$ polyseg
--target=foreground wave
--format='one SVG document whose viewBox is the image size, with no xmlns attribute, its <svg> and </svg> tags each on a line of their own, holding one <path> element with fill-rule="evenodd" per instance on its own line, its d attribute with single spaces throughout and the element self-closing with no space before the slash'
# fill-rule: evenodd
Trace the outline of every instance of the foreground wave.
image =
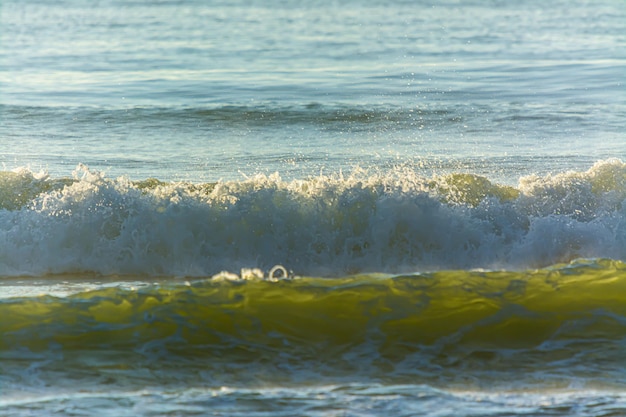
<svg viewBox="0 0 626 417">
<path fill-rule="evenodd" d="M 428 177 L 419 176 L 419 171 L 405 167 L 382 173 L 357 170 L 349 175 L 322 176 L 285 182 L 277 174 L 234 181 L 198 184 L 161 182 L 154 178 L 136 182 L 126 178 L 109 179 L 80 165 L 72 178 L 52 178 L 26 170 L 0 173 L 0 276 L 82 273 L 204 277 L 223 271 L 257 267 L 267 269 L 275 264 L 286 264 L 299 275 L 337 276 L 362 272 L 404 273 L 413 271 L 478 268 L 519 270 L 542 267 L 579 258 L 608 258 L 626 261 L 626 164 L 619 160 L 605 160 L 582 172 L 566 172 L 544 177 L 533 176 L 521 177 L 517 187 L 495 184 L 470 172 Z"/>
<path fill-rule="evenodd" d="M 215 278 L 181 283 L 167 283 L 136 288 L 117 286 L 55 297 L 48 295 L 0 299 L 0 357 L 14 360 L 17 373 L 22 360 L 45 359 L 71 367 L 70 362 L 84 360 L 83 366 L 103 368 L 123 379 L 136 378 L 136 366 L 189 372 L 214 382 L 248 384 L 260 379 L 269 384 L 287 377 L 295 381 L 327 377 L 392 381 L 418 381 L 435 385 L 471 387 L 472 381 L 514 387 L 516 383 L 564 389 L 579 379 L 588 387 L 624 387 L 623 358 L 626 329 L 626 264 L 608 260 L 582 261 L 524 272 L 444 271 L 427 274 L 395 275 L 361 275 L 330 279 L 299 277 L 272 282 L 258 278 L 236 281 Z"/>
</svg>

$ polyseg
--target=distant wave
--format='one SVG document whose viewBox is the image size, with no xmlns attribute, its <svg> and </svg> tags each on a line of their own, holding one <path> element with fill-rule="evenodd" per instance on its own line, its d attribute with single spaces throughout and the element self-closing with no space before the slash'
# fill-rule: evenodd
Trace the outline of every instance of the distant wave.
<svg viewBox="0 0 626 417">
<path fill-rule="evenodd" d="M 314 102 L 308 104 L 276 105 L 271 103 L 252 105 L 196 106 L 192 107 L 178 106 L 169 107 L 143 106 L 128 108 L 72 107 L 46 107 L 11 105 L 0 105 L 0 111 L 10 119 L 58 119 L 66 116 L 71 118 L 73 124 L 78 125 L 109 121 L 113 120 L 117 123 L 147 121 L 153 124 L 194 124 L 209 125 L 213 128 L 279 127 L 294 125 L 315 125 L 322 129 L 339 130 L 349 127 L 353 131 L 364 129 L 380 129 L 386 126 L 396 129 L 404 127 L 411 129 L 435 125 L 439 126 L 448 124 L 457 125 L 462 122 L 468 111 L 468 106 L 459 105 L 455 107 L 426 105 L 407 109 L 389 104 L 372 105 L 322 104 Z M 480 110 L 473 105 L 471 115 Z"/>
<path fill-rule="evenodd" d="M 214 183 L 166 183 L 153 178 L 135 182 L 123 177 L 111 179 L 80 165 L 72 178 L 53 178 L 24 169 L 0 173 L 0 276 L 40 275 L 91 272 L 99 274 L 135 274 L 153 276 L 210 276 L 224 270 L 233 271 L 255 267 L 266 269 L 281 263 L 298 274 L 332 276 L 364 272 L 401 272 L 474 268 L 523 270 L 581 258 L 607 258 L 626 261 L 626 163 L 616 159 L 598 162 L 586 172 L 567 172 L 541 177 L 533 175 L 520 178 L 517 188 L 495 184 L 483 177 L 469 173 L 424 177 L 407 168 L 375 173 L 364 171 L 283 182 L 278 174 Z"/>
</svg>

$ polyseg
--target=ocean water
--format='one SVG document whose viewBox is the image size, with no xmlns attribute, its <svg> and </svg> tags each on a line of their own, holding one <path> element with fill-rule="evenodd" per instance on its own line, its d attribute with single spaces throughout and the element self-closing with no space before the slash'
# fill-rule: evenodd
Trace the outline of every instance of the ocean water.
<svg viewBox="0 0 626 417">
<path fill-rule="evenodd" d="M 404 0 L 289 1 L 5 0 L 0 3 L 0 415 L 193 416 L 626 416 L 626 3 L 617 0 L 545 1 Z"/>
</svg>

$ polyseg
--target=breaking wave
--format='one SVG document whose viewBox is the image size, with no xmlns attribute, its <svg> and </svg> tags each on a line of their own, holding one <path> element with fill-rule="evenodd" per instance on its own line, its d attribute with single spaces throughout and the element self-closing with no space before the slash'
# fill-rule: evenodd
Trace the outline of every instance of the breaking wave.
<svg viewBox="0 0 626 417">
<path fill-rule="evenodd" d="M 278 263 L 301 275 L 334 276 L 367 272 L 395 273 L 473 268 L 526 270 L 581 258 L 605 258 L 626 261 L 626 164 L 617 159 L 600 161 L 587 171 L 521 177 L 516 187 L 496 184 L 486 178 L 468 172 L 426 177 L 407 167 L 381 172 L 356 170 L 348 175 L 337 174 L 283 182 L 278 174 L 212 183 L 168 183 L 152 178 L 134 182 L 125 177 L 113 179 L 80 165 L 71 178 L 53 178 L 24 169 L 0 173 L 0 277 L 80 273 L 203 277 L 244 268 L 268 269 Z"/>
</svg>

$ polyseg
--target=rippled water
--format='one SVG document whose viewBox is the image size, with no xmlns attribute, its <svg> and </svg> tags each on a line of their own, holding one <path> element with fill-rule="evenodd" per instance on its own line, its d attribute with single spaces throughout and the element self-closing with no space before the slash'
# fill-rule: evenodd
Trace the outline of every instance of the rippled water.
<svg viewBox="0 0 626 417">
<path fill-rule="evenodd" d="M 290 178 L 361 167 L 389 167 L 400 163 L 417 164 L 440 171 L 468 170 L 513 183 L 522 175 L 570 169 L 586 169 L 597 160 L 625 156 L 624 134 L 625 8 L 618 2 L 436 2 L 319 2 L 300 5 L 287 2 L 123 2 L 4 2 L 2 13 L 0 84 L 2 112 L 0 161 L 8 168 L 27 165 L 65 176 L 79 163 L 117 175 L 200 181 L 242 178 L 243 174 L 279 172 Z"/>
</svg>

